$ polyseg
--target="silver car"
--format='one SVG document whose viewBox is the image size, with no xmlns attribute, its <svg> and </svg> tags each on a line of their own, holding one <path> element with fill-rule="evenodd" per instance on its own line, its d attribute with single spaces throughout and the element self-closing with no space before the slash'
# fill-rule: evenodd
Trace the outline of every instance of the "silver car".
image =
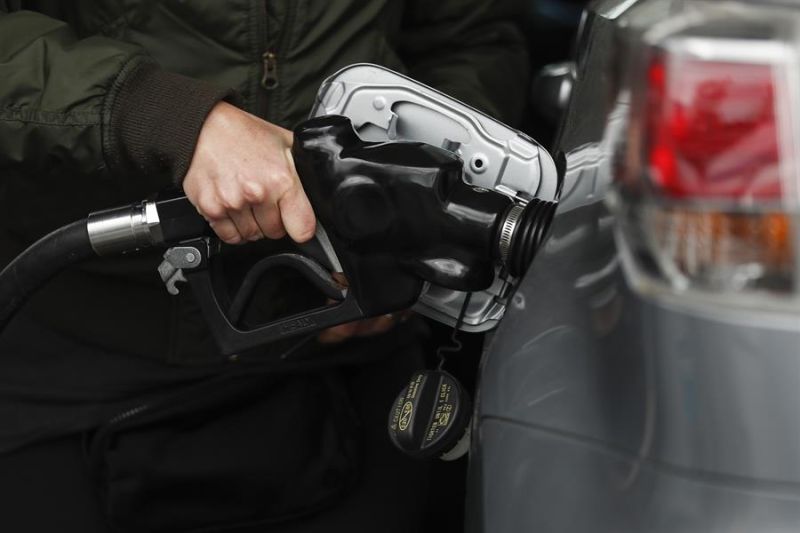
<svg viewBox="0 0 800 533">
<path fill-rule="evenodd" d="M 800 2 L 785 0 L 600 0 L 586 11 L 572 63 L 545 71 L 547 93 L 538 102 L 547 107 L 565 106 L 554 151 L 562 171 L 561 200 L 548 243 L 534 262 L 482 358 L 468 485 L 467 529 L 476 532 L 788 532 L 800 529 L 800 215 Z"/>
</svg>

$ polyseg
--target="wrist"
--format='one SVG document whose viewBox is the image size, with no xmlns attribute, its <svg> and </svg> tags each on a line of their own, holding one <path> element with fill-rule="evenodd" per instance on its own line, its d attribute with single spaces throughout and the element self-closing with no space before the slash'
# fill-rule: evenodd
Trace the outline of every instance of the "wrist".
<svg viewBox="0 0 800 533">
<path fill-rule="evenodd" d="M 136 174 L 137 178 L 145 181 L 151 191 L 174 185 L 179 185 L 188 170 L 199 134 L 207 117 L 220 101 L 233 96 L 233 91 L 215 86 L 208 83 L 165 71 L 150 62 L 140 61 L 122 73 L 114 89 L 107 99 L 105 113 L 106 125 L 103 142 L 107 164 L 113 174 Z"/>
</svg>

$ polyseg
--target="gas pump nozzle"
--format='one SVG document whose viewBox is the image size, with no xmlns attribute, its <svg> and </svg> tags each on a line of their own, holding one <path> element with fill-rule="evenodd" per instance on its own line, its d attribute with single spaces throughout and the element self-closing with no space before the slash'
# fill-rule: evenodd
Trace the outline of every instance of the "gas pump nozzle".
<svg viewBox="0 0 800 533">
<path fill-rule="evenodd" d="M 179 281 L 190 285 L 223 355 L 231 355 L 281 339 L 364 318 L 408 309 L 416 303 L 426 284 L 467 292 L 483 290 L 492 284 L 498 265 L 519 276 L 541 243 L 554 210 L 554 203 L 532 201 L 523 207 L 506 195 L 467 184 L 462 178 L 463 164 L 459 157 L 444 149 L 417 142 L 364 142 L 356 133 L 348 117 L 325 116 L 308 120 L 296 129 L 293 153 L 296 167 L 322 228 L 318 235 L 325 257 L 311 253 L 282 253 L 264 257 L 251 268 L 236 294 L 222 299 L 215 291 L 209 264 L 220 259 L 220 246 L 212 231 L 184 196 L 98 212 L 89 216 L 84 227 L 74 224 L 73 235 L 86 235 L 90 248 L 78 237 L 72 240 L 59 237 L 60 242 L 82 242 L 77 248 L 98 255 L 127 253 L 150 246 L 167 247 L 159 272 L 170 293 L 177 293 Z M 315 285 L 334 303 L 244 330 L 239 322 L 259 279 L 277 267 L 291 267 Z M 36 250 L 57 250 L 46 237 L 0 272 L 0 293 L 11 292 L 0 314 L 0 325 L 5 323 L 25 297 L 12 284 L 32 290 L 52 275 L 36 256 Z M 333 274 L 340 270 L 349 284 L 343 287 Z M 63 256 L 79 260 L 83 255 L 63 249 Z"/>
<path fill-rule="evenodd" d="M 284 338 L 360 319 L 407 309 L 415 304 L 426 283 L 464 292 L 479 291 L 491 286 L 498 264 L 519 275 L 539 245 L 553 211 L 553 204 L 533 201 L 523 208 L 506 195 L 464 183 L 462 161 L 449 151 L 422 143 L 408 142 L 366 142 L 360 139 L 347 117 L 325 116 L 306 121 L 295 130 L 294 163 L 316 214 L 331 267 L 322 264 L 322 257 L 301 253 L 284 253 L 265 257 L 253 267 L 236 295 L 224 299 L 214 292 L 209 265 L 220 248 L 212 232 L 184 196 L 91 214 L 87 226 L 92 248 L 100 255 L 129 251 L 151 245 L 169 246 L 159 271 L 170 293 L 177 293 L 177 282 L 186 281 L 191 287 L 222 353 L 230 355 Z M 296 269 L 335 303 L 245 330 L 237 324 L 259 278 L 278 266 Z M 347 289 L 339 284 L 329 269 L 341 270 L 348 282 Z"/>
</svg>

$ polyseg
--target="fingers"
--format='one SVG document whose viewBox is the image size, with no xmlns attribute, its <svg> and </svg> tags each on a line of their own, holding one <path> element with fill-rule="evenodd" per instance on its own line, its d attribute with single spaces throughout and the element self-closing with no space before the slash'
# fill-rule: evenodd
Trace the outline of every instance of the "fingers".
<svg viewBox="0 0 800 533">
<path fill-rule="evenodd" d="M 291 189 L 280 199 L 278 204 L 285 229 L 292 239 L 299 243 L 305 242 L 309 240 L 314 236 L 316 229 L 316 219 L 309 201 L 302 188 L 298 186 Z"/>
<path fill-rule="evenodd" d="M 313 237 L 315 230 L 315 219 L 307 198 L 301 189 L 299 194 L 293 191 L 285 194 L 279 205 L 269 200 L 252 206 L 246 204 L 238 208 L 206 209 L 198 208 L 199 212 L 206 218 L 220 239 L 229 244 L 237 244 L 247 241 L 255 241 L 265 237 L 272 239 L 281 239 L 288 233 L 284 224 L 291 224 L 291 228 L 288 232 L 297 242 L 304 242 Z M 224 205 L 231 205 L 230 202 L 216 201 Z M 211 200 L 211 205 L 216 202 Z"/>
<path fill-rule="evenodd" d="M 237 244 L 242 242 L 242 237 L 233 221 L 228 218 L 214 221 L 209 221 L 209 225 L 221 240 L 229 244 Z"/>
<path fill-rule="evenodd" d="M 265 237 L 276 239 L 283 238 L 287 233 L 297 242 L 305 242 L 312 238 L 315 232 L 315 218 L 310 203 L 301 188 L 292 186 L 276 203 L 266 199 L 259 203 L 251 204 L 247 203 L 239 209 L 230 209 L 226 211 L 227 218 L 233 222 L 240 236 L 239 242 L 244 241 L 255 241 Z"/>
<path fill-rule="evenodd" d="M 294 240 L 301 243 L 309 240 L 314 236 L 316 228 L 316 219 L 309 201 L 299 182 L 299 178 L 283 178 L 294 182 L 287 186 L 282 184 L 274 186 L 276 190 L 284 190 L 283 194 L 273 200 L 272 195 L 268 192 L 265 197 L 260 197 L 257 202 L 254 197 L 246 199 L 244 206 L 238 209 L 228 209 L 227 215 L 233 222 L 238 230 L 242 240 L 253 241 L 265 237 L 278 240 L 288 234 Z"/>
<path fill-rule="evenodd" d="M 368 323 L 363 325 L 358 332 L 358 335 L 363 336 L 369 336 L 383 333 L 391 329 L 396 324 L 396 315 L 388 314 L 370 320 Z"/>
<path fill-rule="evenodd" d="M 322 344 L 330 344 L 342 342 L 353 337 L 362 337 L 376 335 L 384 333 L 392 328 L 397 321 L 399 315 L 388 314 L 379 317 L 348 323 L 333 327 L 326 330 L 319 334 L 318 339 Z"/>
<path fill-rule="evenodd" d="M 291 185 L 278 201 L 284 226 L 292 239 L 299 243 L 305 242 L 311 239 L 316 231 L 316 218 L 309 200 L 303 189 L 290 149 L 293 141 L 292 133 L 287 131 L 287 144 L 289 148 L 284 151 L 284 156 L 290 172 Z"/>
<path fill-rule="evenodd" d="M 350 323 L 344 324 L 326 329 L 319 334 L 318 337 L 319 342 L 326 344 L 333 344 L 341 342 L 353 336 L 356 332 L 359 326 L 359 322 L 352 322 Z"/>
<path fill-rule="evenodd" d="M 286 233 L 281 217 L 281 213 L 276 204 L 260 204 L 253 207 L 253 211 L 256 221 L 262 232 L 265 236 L 271 239 L 279 239 L 284 237 Z"/>
<path fill-rule="evenodd" d="M 252 210 L 248 206 L 242 210 L 234 211 L 229 212 L 230 218 L 233 222 L 242 240 L 255 241 L 265 237 L 257 222 Z"/>
<path fill-rule="evenodd" d="M 298 177 L 291 154 L 293 139 L 292 132 L 267 122 L 227 104 L 217 104 L 206 118 L 188 171 L 183 180 L 183 187 L 187 197 L 210 224 L 219 237 L 226 243 L 235 244 L 267 237 L 277 239 L 289 234 L 296 241 L 303 242 L 312 238 L 315 232 L 316 220 L 311 206 Z"/>
</svg>

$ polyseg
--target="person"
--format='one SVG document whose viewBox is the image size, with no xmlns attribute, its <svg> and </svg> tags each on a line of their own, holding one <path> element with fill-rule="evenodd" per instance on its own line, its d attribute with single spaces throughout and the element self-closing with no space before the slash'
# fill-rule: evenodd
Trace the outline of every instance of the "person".
<svg viewBox="0 0 800 533">
<path fill-rule="evenodd" d="M 398 530 L 419 527 L 425 468 L 392 454 L 381 435 L 391 399 L 421 359 L 418 327 L 413 321 L 393 327 L 391 318 L 336 327 L 313 341 L 312 353 L 324 352 L 331 363 L 322 370 L 304 358 L 284 364 L 256 353 L 232 362 L 218 354 L 189 290 L 170 298 L 156 274 L 158 252 L 92 261 L 60 274 L 33 297 L 0 338 L 0 488 L 4 531 L 105 531 L 107 527 L 140 531 L 217 531 L 268 524 L 298 532 L 338 523 L 353 530 Z M 301 243 L 315 235 L 315 218 L 291 159 L 292 129 L 307 116 L 321 81 L 344 66 L 360 62 L 376 63 L 404 73 L 512 124 L 523 112 L 528 60 L 511 0 L 421 0 L 111 1 L 0 0 L 0 267 L 46 232 L 100 209 L 134 202 L 167 188 L 181 188 L 223 242 L 233 245 L 285 237 Z M 267 286 L 261 306 L 292 308 L 305 291 L 292 279 L 289 293 Z M 352 362 L 347 372 L 335 365 L 340 359 Z"/>
</svg>

